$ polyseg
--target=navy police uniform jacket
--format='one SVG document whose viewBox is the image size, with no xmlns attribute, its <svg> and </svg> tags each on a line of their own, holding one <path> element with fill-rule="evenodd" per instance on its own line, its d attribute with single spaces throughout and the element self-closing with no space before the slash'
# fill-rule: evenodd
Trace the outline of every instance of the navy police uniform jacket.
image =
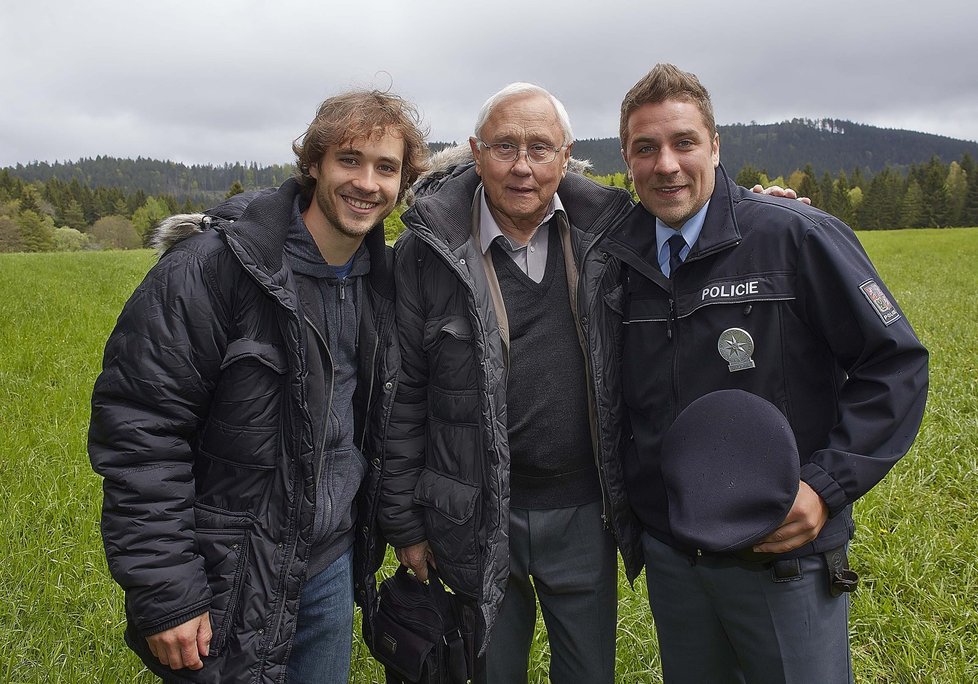
<svg viewBox="0 0 978 684">
<path fill-rule="evenodd" d="M 801 477 L 827 504 L 830 517 L 817 539 L 784 556 L 802 556 L 842 546 L 854 533 L 850 505 L 874 486 L 908 450 L 919 429 L 926 399 L 928 355 L 850 228 L 838 219 L 798 201 L 767 197 L 732 184 L 721 165 L 716 171 L 716 185 L 701 234 L 686 259 L 668 279 L 661 273 L 656 258 L 654 218 L 639 204 L 607 234 L 603 247 L 623 261 L 622 286 L 605 300 L 623 314 L 623 388 L 633 435 L 623 462 L 630 500 L 647 533 L 674 547 L 659 459 L 662 435 L 683 408 L 697 398 L 715 390 L 740 389 L 759 395 L 777 406 L 787 417 L 798 444 Z"/>
</svg>

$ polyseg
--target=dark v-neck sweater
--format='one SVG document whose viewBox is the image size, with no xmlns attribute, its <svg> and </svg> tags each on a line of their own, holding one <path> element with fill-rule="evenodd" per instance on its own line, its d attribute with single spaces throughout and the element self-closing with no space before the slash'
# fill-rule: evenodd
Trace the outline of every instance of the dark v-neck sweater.
<svg viewBox="0 0 978 684">
<path fill-rule="evenodd" d="M 546 271 L 540 284 L 531 280 L 495 242 L 490 249 L 509 323 L 510 353 L 507 392 L 508 435 L 511 455 L 510 502 L 512 508 L 536 509 L 559 508 L 584 504 L 600 499 L 600 491 L 588 420 L 585 365 L 570 306 L 562 247 L 557 226 L 552 223 L 549 235 Z"/>
</svg>

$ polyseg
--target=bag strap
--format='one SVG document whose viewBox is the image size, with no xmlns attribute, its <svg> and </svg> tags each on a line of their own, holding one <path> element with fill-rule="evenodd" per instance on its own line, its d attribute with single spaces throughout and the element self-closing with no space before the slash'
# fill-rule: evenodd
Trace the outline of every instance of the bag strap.
<svg viewBox="0 0 978 684">
<path fill-rule="evenodd" d="M 429 581 L 427 585 L 430 595 L 435 602 L 443 619 L 450 618 L 451 622 L 442 637 L 447 650 L 447 667 L 448 681 L 452 684 L 464 684 L 470 680 L 469 671 L 466 655 L 466 647 L 462 633 L 462 618 L 458 604 L 457 597 L 446 590 L 438 575 L 437 570 L 429 564 L 428 569 Z"/>
</svg>

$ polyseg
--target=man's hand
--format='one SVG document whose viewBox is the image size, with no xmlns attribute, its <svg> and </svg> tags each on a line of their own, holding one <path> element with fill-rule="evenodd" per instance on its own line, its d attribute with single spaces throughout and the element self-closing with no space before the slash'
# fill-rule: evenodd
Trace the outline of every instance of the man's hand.
<svg viewBox="0 0 978 684">
<path fill-rule="evenodd" d="M 175 627 L 146 638 L 151 652 L 160 662 L 174 670 L 186 668 L 197 671 L 203 667 L 201 657 L 209 655 L 209 646 L 212 636 L 209 614 L 206 612 Z"/>
<path fill-rule="evenodd" d="M 796 498 L 785 519 L 777 529 L 752 547 L 754 551 L 760 553 L 783 553 L 799 547 L 815 539 L 828 519 L 828 507 L 818 494 L 805 482 L 801 481 Z"/>
<path fill-rule="evenodd" d="M 765 189 L 762 185 L 756 184 L 751 190 L 757 193 L 765 194 L 777 197 L 782 197 L 792 199 L 797 199 L 803 203 L 811 206 L 811 200 L 807 197 L 803 197 L 799 198 L 794 190 L 790 188 L 782 188 L 776 185 L 773 185 Z"/>
<path fill-rule="evenodd" d="M 434 557 L 426 540 L 419 543 L 406 547 L 396 549 L 395 553 L 398 560 L 414 572 L 418 579 L 424 582 L 428 580 L 428 563 L 437 568 Z"/>
</svg>

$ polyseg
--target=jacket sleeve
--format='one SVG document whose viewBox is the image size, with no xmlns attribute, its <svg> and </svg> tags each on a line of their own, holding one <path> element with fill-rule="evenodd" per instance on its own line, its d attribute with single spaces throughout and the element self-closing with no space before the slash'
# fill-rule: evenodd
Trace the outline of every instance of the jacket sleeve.
<svg viewBox="0 0 978 684">
<path fill-rule="evenodd" d="M 801 476 L 826 502 L 833 516 L 871 489 L 910 448 L 922 421 L 928 385 L 928 355 L 850 228 L 833 217 L 826 217 L 808 233 L 801 247 L 798 270 L 800 299 L 812 329 L 822 335 L 847 376 L 839 391 L 837 420 L 825 445 L 802 467 Z"/>
<path fill-rule="evenodd" d="M 415 487 L 425 464 L 428 380 L 428 365 L 423 344 L 424 317 L 419 289 L 419 262 L 415 255 L 419 246 L 413 237 L 405 236 L 395 246 L 396 318 L 401 350 L 401 371 L 389 425 L 384 470 L 381 482 L 380 526 L 388 542 L 397 549 L 426 540 L 423 511 L 413 500 Z"/>
<path fill-rule="evenodd" d="M 105 348 L 102 371 L 94 386 L 88 446 L 92 466 L 103 478 L 102 534 L 110 572 L 125 592 L 129 619 L 144 637 L 168 629 L 208 610 L 211 597 L 203 560 L 196 550 L 194 511 L 194 440 L 207 411 L 226 341 L 221 323 L 226 315 L 202 261 L 184 249 L 166 256 L 152 269 L 124 307 Z"/>
</svg>

